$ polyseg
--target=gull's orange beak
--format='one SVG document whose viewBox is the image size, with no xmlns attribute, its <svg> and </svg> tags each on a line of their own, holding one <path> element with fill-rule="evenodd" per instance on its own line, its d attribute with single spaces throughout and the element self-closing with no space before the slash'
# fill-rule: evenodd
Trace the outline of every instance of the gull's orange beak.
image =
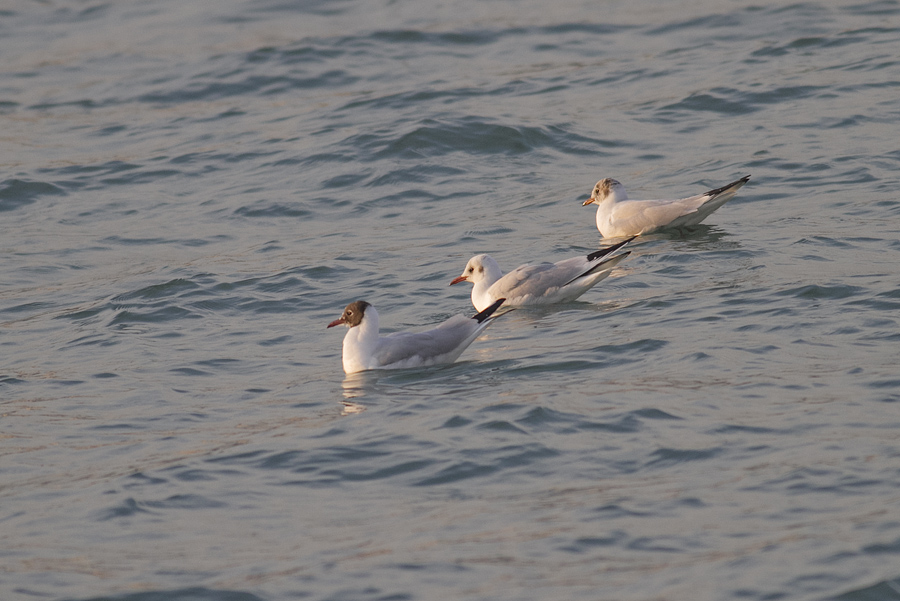
<svg viewBox="0 0 900 601">
<path fill-rule="evenodd" d="M 345 323 L 343 317 L 333 321 L 327 325 L 326 329 L 329 328 L 336 326 L 341 325 Z"/>
<path fill-rule="evenodd" d="M 582 206 L 586 206 L 594 202 L 594 198 L 590 198 L 583 202 Z"/>
<path fill-rule="evenodd" d="M 449 285 L 452 285 L 457 284 L 464 281 L 467 281 L 467 276 L 463 275 L 460 275 L 451 281 Z"/>
</svg>

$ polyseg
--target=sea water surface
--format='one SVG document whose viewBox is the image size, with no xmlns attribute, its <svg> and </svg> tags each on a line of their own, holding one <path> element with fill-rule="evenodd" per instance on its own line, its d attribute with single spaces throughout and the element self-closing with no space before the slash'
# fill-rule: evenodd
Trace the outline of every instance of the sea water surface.
<svg viewBox="0 0 900 601">
<path fill-rule="evenodd" d="M 143 601 L 408 600 L 900 600 L 900 4 L 895 0 L 768 2 L 720 0 L 598 2 L 350 0 L 291 2 L 277 0 L 10 0 L 0 11 L 0 599 Z M 383 331 L 423 329 L 471 308 L 466 285 L 447 287 L 473 254 L 488 252 L 505 268 L 588 253 L 603 246 L 591 208 L 580 207 L 599 178 L 616 177 L 637 197 L 681 197 L 723 185 L 750 173 L 751 179 L 735 199 L 694 229 L 643 236 L 611 277 L 572 304 L 509 312 L 451 366 L 344 376 L 341 367 L 342 328 L 324 329 L 350 301 L 364 298 L 379 308 Z"/>
</svg>

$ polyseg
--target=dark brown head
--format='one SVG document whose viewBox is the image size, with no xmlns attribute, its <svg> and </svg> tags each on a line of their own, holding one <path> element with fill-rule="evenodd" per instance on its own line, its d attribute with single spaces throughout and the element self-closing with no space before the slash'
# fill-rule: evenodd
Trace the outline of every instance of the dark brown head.
<svg viewBox="0 0 900 601">
<path fill-rule="evenodd" d="M 357 326 L 362 322 L 366 309 L 371 305 L 367 302 L 362 300 L 358 300 L 347 305 L 340 318 L 328 324 L 327 328 L 343 324 L 350 328 Z"/>
</svg>

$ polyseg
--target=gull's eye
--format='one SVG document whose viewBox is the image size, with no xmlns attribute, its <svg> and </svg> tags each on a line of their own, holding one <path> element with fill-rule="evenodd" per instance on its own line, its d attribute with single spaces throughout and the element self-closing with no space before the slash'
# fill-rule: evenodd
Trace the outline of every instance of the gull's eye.
<svg viewBox="0 0 900 601">
<path fill-rule="evenodd" d="M 474 270 L 473 266 L 472 268 L 471 266 L 468 270 L 469 273 L 472 273 Z"/>
</svg>

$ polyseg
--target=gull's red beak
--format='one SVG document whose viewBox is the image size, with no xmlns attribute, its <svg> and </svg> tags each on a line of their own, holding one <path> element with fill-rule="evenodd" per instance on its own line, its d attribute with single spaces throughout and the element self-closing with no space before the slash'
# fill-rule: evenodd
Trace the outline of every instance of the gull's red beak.
<svg viewBox="0 0 900 601">
<path fill-rule="evenodd" d="M 589 198 L 583 202 L 582 206 L 586 206 L 591 203 L 595 201 L 594 200 L 593 198 Z"/>
<path fill-rule="evenodd" d="M 336 326 L 341 325 L 345 323 L 343 317 L 333 321 L 327 325 L 326 329 L 329 328 Z"/>
<path fill-rule="evenodd" d="M 460 275 L 451 281 L 449 285 L 452 285 L 457 284 L 464 281 L 467 281 L 467 276 L 463 275 Z"/>
</svg>

